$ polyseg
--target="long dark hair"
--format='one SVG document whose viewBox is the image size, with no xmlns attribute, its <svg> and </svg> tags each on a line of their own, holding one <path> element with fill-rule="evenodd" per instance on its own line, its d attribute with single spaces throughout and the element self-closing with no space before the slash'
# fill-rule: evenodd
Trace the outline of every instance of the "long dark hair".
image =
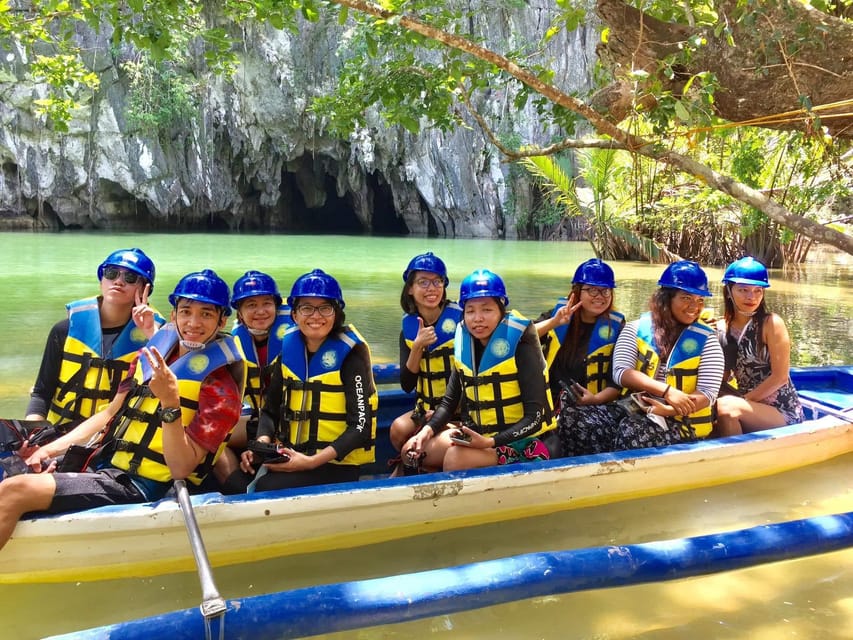
<svg viewBox="0 0 853 640">
<path fill-rule="evenodd" d="M 763 333 L 763 329 L 765 321 L 772 313 L 767 309 L 764 294 L 761 301 L 752 319 L 756 326 L 757 342 L 756 348 L 759 353 L 764 346 Z M 736 314 L 736 310 L 731 292 L 732 283 L 727 283 L 724 288 L 724 306 L 725 304 L 724 319 L 726 324 L 727 332 L 731 322 L 734 318 Z"/>
<path fill-rule="evenodd" d="M 649 307 L 651 313 L 653 330 L 655 343 L 658 349 L 661 362 L 666 362 L 681 333 L 686 326 L 675 319 L 671 309 L 673 297 L 680 291 L 674 288 L 666 287 L 660 287 L 651 297 Z"/>
<path fill-rule="evenodd" d="M 586 357 L 587 353 L 582 353 L 583 349 L 580 343 L 580 336 L 583 323 L 579 320 L 576 323 L 574 317 L 569 324 L 567 334 L 555 358 L 556 363 L 565 370 L 569 369 L 573 364 Z M 581 290 L 584 285 L 583 283 L 574 283 L 570 291 L 569 298 L 574 294 L 576 300 L 580 300 Z M 600 315 L 609 314 L 613 308 L 614 296 L 611 289 L 610 301 L 609 305 Z M 577 313 L 579 318 L 580 308 Z"/>
</svg>

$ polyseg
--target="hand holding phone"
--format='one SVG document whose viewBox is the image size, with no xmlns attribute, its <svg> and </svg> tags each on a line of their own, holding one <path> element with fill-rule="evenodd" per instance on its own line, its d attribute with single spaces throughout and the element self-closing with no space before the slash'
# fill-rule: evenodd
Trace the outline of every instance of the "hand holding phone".
<svg viewBox="0 0 853 640">
<path fill-rule="evenodd" d="M 289 455 L 279 450 L 276 444 L 259 441 L 251 441 L 248 446 L 248 450 L 252 452 L 253 456 L 253 466 L 259 466 L 262 464 L 287 462 L 291 459 Z"/>
<path fill-rule="evenodd" d="M 456 444 L 465 445 L 470 445 L 472 438 L 472 436 L 461 429 L 457 429 L 450 433 L 450 440 Z"/>
</svg>

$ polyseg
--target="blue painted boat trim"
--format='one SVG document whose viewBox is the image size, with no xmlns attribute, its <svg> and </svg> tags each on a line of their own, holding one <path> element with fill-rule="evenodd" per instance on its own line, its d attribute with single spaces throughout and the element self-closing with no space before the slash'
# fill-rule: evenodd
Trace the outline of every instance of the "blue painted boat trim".
<svg viewBox="0 0 853 640">
<path fill-rule="evenodd" d="M 399 576 L 312 587 L 228 601 L 224 620 L 226 637 L 235 640 L 279 640 L 408 621 L 476 609 L 519 600 L 580 591 L 686 578 L 834 551 L 853 546 L 853 512 L 760 526 L 725 533 L 623 546 L 606 546 L 555 552 L 532 553 L 507 558 Z M 204 621 L 199 609 L 189 609 L 55 637 L 54 639 L 100 640 L 112 638 L 147 640 L 162 634 L 173 640 L 195 640 L 206 637 Z M 212 620 L 213 638 L 218 637 L 219 620 Z"/>
</svg>

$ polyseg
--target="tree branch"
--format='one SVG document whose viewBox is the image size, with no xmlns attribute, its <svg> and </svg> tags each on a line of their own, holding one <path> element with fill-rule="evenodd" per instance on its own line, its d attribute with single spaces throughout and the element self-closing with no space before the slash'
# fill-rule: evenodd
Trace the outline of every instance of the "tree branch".
<svg viewBox="0 0 853 640">
<path fill-rule="evenodd" d="M 432 27 L 415 18 L 389 11 L 364 0 L 331 0 L 337 4 L 346 6 L 366 14 L 397 24 L 401 27 L 492 64 L 558 105 L 581 115 L 601 134 L 609 136 L 619 143 L 627 150 L 669 165 L 698 178 L 714 188 L 765 213 L 771 220 L 847 252 L 853 255 L 853 238 L 803 217 L 794 215 L 783 206 L 771 200 L 756 190 L 676 152 L 661 150 L 653 142 L 625 131 L 606 119 L 583 102 L 566 94 L 553 85 L 544 82 L 535 75 L 505 57 L 463 38 Z"/>
</svg>

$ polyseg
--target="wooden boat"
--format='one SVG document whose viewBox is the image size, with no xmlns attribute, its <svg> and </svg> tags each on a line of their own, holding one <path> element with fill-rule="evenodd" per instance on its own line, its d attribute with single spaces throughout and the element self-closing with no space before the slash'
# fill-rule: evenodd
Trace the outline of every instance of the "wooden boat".
<svg viewBox="0 0 853 640">
<path fill-rule="evenodd" d="M 350 547 L 479 524 L 497 522 L 755 478 L 821 462 L 853 450 L 853 366 L 798 369 L 792 373 L 810 418 L 806 422 L 757 433 L 664 448 L 630 451 L 475 470 L 395 478 L 366 479 L 361 482 L 227 497 L 216 494 L 193 496 L 194 510 L 213 566 L 251 562 L 272 557 Z M 195 569 L 182 515 L 175 500 L 165 499 L 156 503 L 99 508 L 84 512 L 22 520 L 0 555 L 0 583 L 79 581 L 160 574 Z M 399 389 L 382 391 L 380 420 L 385 427 L 412 403 Z M 394 367 L 377 369 L 377 380 L 387 383 Z M 380 448 L 380 460 L 389 450 Z"/>
<path fill-rule="evenodd" d="M 695 537 L 619 546 L 605 546 L 554 552 L 528 554 L 417 573 L 352 582 L 311 587 L 227 601 L 223 616 L 210 618 L 208 631 L 198 607 L 59 636 L 47 640 L 104 640 L 108 638 L 143 640 L 166 633 L 173 640 L 193 640 L 206 637 L 217 638 L 221 629 L 232 640 L 282 640 L 383 625 L 467 611 L 530 598 L 684 578 L 829 552 L 853 546 L 853 513 L 842 513 Z"/>
</svg>

